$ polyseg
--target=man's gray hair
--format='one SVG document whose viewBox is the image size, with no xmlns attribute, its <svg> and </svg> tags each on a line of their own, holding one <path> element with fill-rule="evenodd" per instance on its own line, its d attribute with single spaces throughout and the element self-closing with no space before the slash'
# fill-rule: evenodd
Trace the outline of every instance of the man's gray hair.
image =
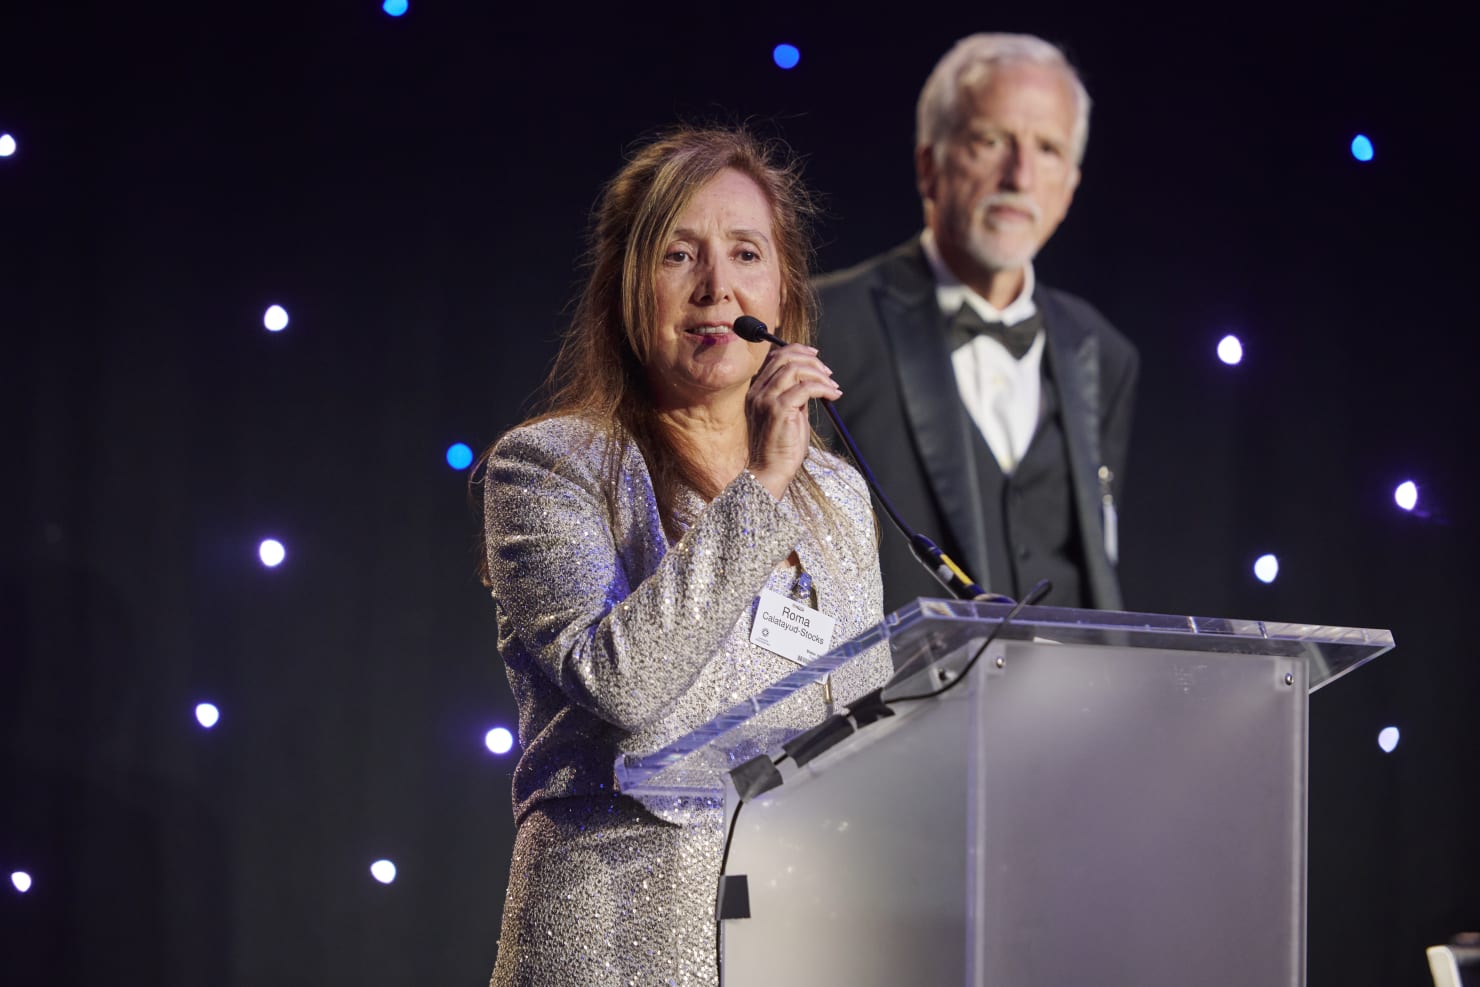
<svg viewBox="0 0 1480 987">
<path fill-rule="evenodd" d="M 1091 100 L 1079 76 L 1060 48 L 1035 36 L 1021 34 L 979 33 L 962 38 L 937 63 L 921 92 L 917 106 L 916 147 L 930 146 L 938 151 L 960 122 L 959 107 L 961 91 L 984 84 L 998 65 L 1024 62 L 1057 68 L 1065 72 L 1075 95 L 1075 120 L 1071 138 L 1073 159 L 1077 166 L 1082 161 L 1088 137 Z"/>
</svg>

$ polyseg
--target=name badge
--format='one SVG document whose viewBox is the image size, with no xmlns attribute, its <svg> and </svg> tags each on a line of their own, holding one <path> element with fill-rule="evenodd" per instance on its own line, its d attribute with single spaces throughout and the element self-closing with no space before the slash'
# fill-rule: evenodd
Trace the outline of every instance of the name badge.
<svg viewBox="0 0 1480 987">
<path fill-rule="evenodd" d="M 750 639 L 753 644 L 793 662 L 804 663 L 827 652 L 830 648 L 836 622 L 835 618 L 768 589 L 763 589 Z"/>
</svg>

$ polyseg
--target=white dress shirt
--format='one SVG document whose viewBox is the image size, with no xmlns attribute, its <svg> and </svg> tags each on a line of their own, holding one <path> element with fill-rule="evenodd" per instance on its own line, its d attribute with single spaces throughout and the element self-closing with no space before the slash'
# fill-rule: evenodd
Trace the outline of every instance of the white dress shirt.
<svg viewBox="0 0 1480 987">
<path fill-rule="evenodd" d="M 1000 341 L 980 334 L 951 354 L 958 389 L 970 415 L 1005 475 L 1011 475 L 1032 440 L 1040 413 L 1041 366 L 1046 334 L 1040 329 L 1026 355 L 1016 360 Z M 969 304 L 984 320 L 1012 325 L 1036 315 L 1037 309 L 1032 297 L 1035 283 L 1032 263 L 1026 264 L 1024 284 L 1018 296 L 1004 308 L 998 309 L 951 273 L 941 258 L 930 229 L 920 239 L 935 278 L 938 305 L 948 320 L 956 315 L 962 304 Z"/>
</svg>

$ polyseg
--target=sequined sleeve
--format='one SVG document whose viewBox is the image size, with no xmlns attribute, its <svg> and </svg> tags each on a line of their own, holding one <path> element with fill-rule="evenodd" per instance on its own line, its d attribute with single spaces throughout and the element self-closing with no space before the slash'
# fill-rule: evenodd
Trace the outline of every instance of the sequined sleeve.
<svg viewBox="0 0 1480 987">
<path fill-rule="evenodd" d="M 499 442 L 489 463 L 484 496 L 489 565 L 495 599 L 518 639 L 518 651 L 529 656 L 570 701 L 622 730 L 635 731 L 664 713 L 688 688 L 720 647 L 776 564 L 784 559 L 802 533 L 798 522 L 750 475 L 744 472 L 700 513 L 682 539 L 672 547 L 619 545 L 615 532 L 634 528 L 610 517 L 612 503 L 650 503 L 650 496 L 608 496 L 600 442 L 573 443 L 568 420 L 552 420 L 515 430 Z M 651 573 L 633 586 L 628 567 L 632 556 L 661 555 Z M 619 482 L 647 483 L 645 471 L 621 472 Z M 635 527 L 660 539 L 656 523 Z"/>
</svg>

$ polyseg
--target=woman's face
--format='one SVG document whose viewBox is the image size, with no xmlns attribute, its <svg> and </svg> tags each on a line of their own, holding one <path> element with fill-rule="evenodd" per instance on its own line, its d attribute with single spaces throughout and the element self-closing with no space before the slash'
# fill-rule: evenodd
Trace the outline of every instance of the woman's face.
<svg viewBox="0 0 1480 987">
<path fill-rule="evenodd" d="M 743 314 L 756 317 L 775 330 L 782 303 L 780 258 L 774 238 L 770 204 L 759 186 L 749 176 L 728 168 L 705 183 L 678 217 L 674 232 L 664 246 L 655 283 L 657 323 L 652 332 L 647 372 L 660 406 L 666 409 L 710 405 L 743 396 L 771 346 L 766 343 L 748 343 L 732 332 L 733 321 Z"/>
</svg>

